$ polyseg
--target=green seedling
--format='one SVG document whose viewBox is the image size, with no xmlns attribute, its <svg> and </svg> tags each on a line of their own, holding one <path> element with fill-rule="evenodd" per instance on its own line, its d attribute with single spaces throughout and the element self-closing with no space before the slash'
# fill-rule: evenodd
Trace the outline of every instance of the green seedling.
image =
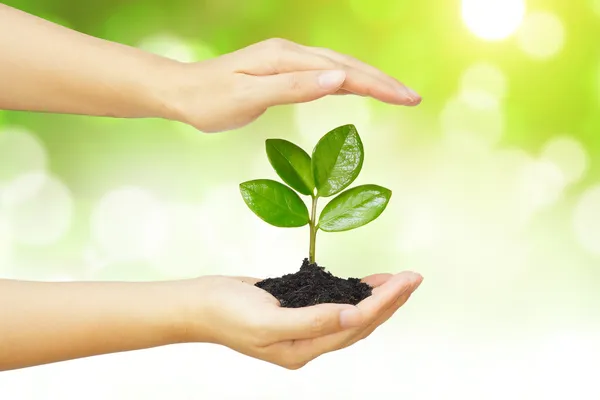
<svg viewBox="0 0 600 400">
<path fill-rule="evenodd" d="M 363 185 L 344 191 L 359 175 L 364 161 L 364 151 L 362 142 L 355 127 L 351 125 L 343 125 L 331 131 L 321 138 L 313 150 L 312 158 L 301 148 L 287 140 L 279 139 L 267 139 L 266 150 L 269 161 L 279 176 L 288 186 L 273 180 L 263 179 L 248 181 L 240 184 L 240 191 L 247 206 L 260 218 L 273 226 L 289 228 L 309 225 L 310 230 L 309 251 L 309 261 L 314 264 L 317 231 L 334 232 L 348 231 L 370 223 L 382 214 L 390 200 L 392 192 L 388 189 L 375 185 Z M 323 209 L 317 222 L 317 203 L 320 198 L 325 198 L 337 195 Z M 311 198 L 310 214 L 307 206 L 298 193 Z"/>
</svg>

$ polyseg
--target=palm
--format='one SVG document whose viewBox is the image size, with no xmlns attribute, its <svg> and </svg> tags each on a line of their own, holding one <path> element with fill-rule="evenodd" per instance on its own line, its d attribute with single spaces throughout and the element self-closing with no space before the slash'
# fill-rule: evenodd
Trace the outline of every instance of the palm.
<svg viewBox="0 0 600 400">
<path fill-rule="evenodd" d="M 281 308 L 278 300 L 266 291 L 255 286 L 261 279 L 250 277 L 214 277 L 215 281 L 214 283 L 219 286 L 222 297 L 219 303 L 224 309 L 234 306 L 236 310 L 243 310 L 250 316 L 261 315 Z M 388 281 L 393 275 L 389 274 L 376 274 L 367 277 L 361 280 L 374 288 L 373 293 L 375 295 L 380 291 L 380 287 Z"/>
<path fill-rule="evenodd" d="M 393 315 L 396 310 L 403 304 L 420 283 L 421 277 L 411 273 L 394 274 L 378 274 L 365 277 L 362 281 L 374 287 L 373 294 L 355 307 L 347 305 L 331 304 L 324 304 L 296 309 L 282 308 L 278 300 L 267 292 L 253 285 L 261 279 L 246 277 L 234 277 L 216 276 L 208 278 L 211 289 L 210 298 L 211 304 L 218 305 L 211 314 L 213 340 L 244 354 L 270 361 L 274 359 L 296 359 L 305 360 L 302 365 L 324 353 L 346 347 L 367 336 Z M 352 309 L 360 316 L 360 320 L 350 329 L 339 328 L 339 314 L 341 307 Z M 331 329 L 331 319 L 323 316 L 336 315 L 333 323 L 338 325 L 338 329 Z M 320 323 L 328 319 L 329 326 Z"/>
</svg>

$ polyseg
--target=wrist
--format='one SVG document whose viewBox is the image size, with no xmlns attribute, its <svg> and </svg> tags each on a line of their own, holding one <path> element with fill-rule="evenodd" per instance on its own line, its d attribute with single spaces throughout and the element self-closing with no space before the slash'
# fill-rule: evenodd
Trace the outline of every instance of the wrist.
<svg viewBox="0 0 600 400">
<path fill-rule="evenodd" d="M 210 324 L 209 320 L 206 296 L 207 291 L 204 287 L 204 278 L 196 278 L 198 279 L 183 280 L 167 282 L 162 282 L 164 292 L 161 296 L 167 303 L 166 311 L 161 318 L 162 322 L 162 328 L 166 334 L 170 343 L 186 343 L 213 342 L 210 337 L 208 328 Z"/>
<path fill-rule="evenodd" d="M 152 72 L 147 74 L 145 86 L 146 86 L 147 98 L 150 99 L 150 113 L 152 117 L 185 123 L 188 123 L 184 108 L 186 93 L 193 88 L 190 77 L 193 64 L 184 63 L 164 58 L 160 58 L 154 60 L 150 69 Z"/>
</svg>

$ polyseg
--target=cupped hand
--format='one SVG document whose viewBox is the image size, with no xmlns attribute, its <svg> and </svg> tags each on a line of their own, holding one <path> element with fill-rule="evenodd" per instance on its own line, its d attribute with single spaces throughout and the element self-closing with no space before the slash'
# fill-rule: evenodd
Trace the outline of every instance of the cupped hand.
<svg viewBox="0 0 600 400">
<path fill-rule="evenodd" d="M 373 294 L 356 306 L 336 304 L 323 304 L 302 308 L 282 308 L 277 300 L 267 292 L 254 286 L 258 279 L 250 278 L 215 276 L 200 278 L 201 289 L 196 288 L 202 307 L 191 307 L 192 313 L 188 319 L 195 322 L 189 330 L 190 340 L 221 344 L 243 354 L 270 362 L 289 369 L 297 369 L 323 354 L 344 348 L 368 336 L 378 327 L 390 318 L 408 299 L 421 283 L 423 277 L 411 272 L 404 272 L 396 275 L 376 274 L 362 280 L 374 287 Z"/>
<path fill-rule="evenodd" d="M 171 90 L 167 104 L 168 113 L 165 117 L 189 124 L 204 132 L 216 132 L 237 128 L 252 122 L 272 106 L 312 101 L 330 94 L 353 94 L 372 97 L 383 102 L 400 105 L 414 106 L 420 103 L 421 97 L 415 92 L 376 68 L 351 57 L 328 49 L 304 46 L 282 39 L 269 39 L 229 54 L 204 62 L 174 65 L 173 77 L 175 90 Z"/>
</svg>

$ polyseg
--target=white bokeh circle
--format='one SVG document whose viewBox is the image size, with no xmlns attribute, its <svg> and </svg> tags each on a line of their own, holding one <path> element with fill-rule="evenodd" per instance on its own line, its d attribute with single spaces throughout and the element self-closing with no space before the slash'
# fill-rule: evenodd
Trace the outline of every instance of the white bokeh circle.
<svg viewBox="0 0 600 400">
<path fill-rule="evenodd" d="M 499 99 L 505 98 L 507 91 L 507 80 L 505 74 L 496 66 L 487 62 L 479 62 L 466 69 L 461 78 L 461 84 L 462 90 L 470 92 L 473 91 L 477 92 L 480 91 L 485 92 Z"/>
<path fill-rule="evenodd" d="M 593 11 L 600 17 L 600 0 L 588 0 L 590 1 L 590 5 Z"/>
<path fill-rule="evenodd" d="M 190 62 L 197 61 L 199 57 L 196 53 L 195 49 L 180 38 L 171 34 L 164 33 L 151 36 L 143 39 L 138 45 L 140 49 L 168 58 L 183 62 Z M 200 54 L 200 58 L 210 58 L 205 54 Z"/>
<path fill-rule="evenodd" d="M 213 264 L 208 256 L 205 245 L 200 238 L 200 233 L 202 228 L 199 218 L 199 211 L 197 206 L 184 204 L 170 204 L 168 207 L 169 234 L 164 246 L 161 246 L 161 251 L 156 254 L 152 259 L 152 265 L 163 274 L 174 277 L 197 276 L 207 273 L 207 269 Z"/>
<path fill-rule="evenodd" d="M 443 133 L 449 138 L 490 145 L 496 144 L 500 139 L 502 135 L 504 127 L 504 118 L 502 109 L 497 101 L 492 96 L 487 96 L 481 92 L 478 92 L 481 97 L 481 101 L 471 101 L 463 96 L 450 99 L 444 108 L 441 115 L 441 125 Z"/>
<path fill-rule="evenodd" d="M 459 98 L 463 103 L 471 109 L 478 110 L 490 110 L 499 109 L 499 98 L 494 95 L 486 90 L 478 89 L 473 89 L 463 88 L 460 93 Z"/>
<path fill-rule="evenodd" d="M 565 178 L 568 183 L 574 183 L 581 179 L 587 168 L 588 162 L 588 156 L 583 146 L 576 140 L 567 136 L 562 136 L 553 139 L 546 144 L 542 150 L 541 159 L 552 162 L 560 168 Z"/>
<path fill-rule="evenodd" d="M 552 57 L 559 53 L 564 45 L 565 37 L 565 33 L 563 25 L 560 19 L 552 13 L 539 11 L 529 14 L 526 18 L 518 33 L 518 42 L 521 50 L 533 59 L 544 60 Z"/>
<path fill-rule="evenodd" d="M 162 203 L 150 193 L 141 188 L 133 187 L 123 187 L 107 194 L 98 203 L 91 216 L 91 236 L 100 253 L 100 257 L 108 262 L 139 261 L 152 259 L 161 249 L 165 244 L 169 232 L 168 217 L 166 210 Z"/>
<path fill-rule="evenodd" d="M 252 237 L 248 231 L 253 215 L 246 207 L 240 195 L 238 185 L 234 184 L 226 184 L 208 189 L 206 195 L 200 203 L 195 204 L 177 203 L 168 206 L 170 233 L 165 245 L 153 260 L 155 267 L 163 273 L 172 276 L 197 276 L 203 274 L 244 274 L 244 266 L 247 262 L 247 257 L 244 257 L 245 247 Z"/>
<path fill-rule="evenodd" d="M 478 37 L 485 40 L 493 41 L 505 39 L 515 32 L 522 23 L 526 8 L 524 0 L 462 0 L 462 17 L 468 29 Z"/>
<path fill-rule="evenodd" d="M 31 172 L 42 171 L 46 168 L 47 162 L 47 155 L 43 145 L 32 133 L 24 129 L 16 127 L 8 127 L 0 130 L 0 183 L 5 183 L 15 178 L 20 175 Z"/>
<path fill-rule="evenodd" d="M 550 206 L 557 202 L 561 197 L 566 184 L 566 180 L 561 168 L 552 162 L 546 161 L 536 160 L 525 165 L 521 172 L 518 182 L 518 194 L 520 202 L 521 212 L 528 216 L 537 211 Z"/>
<path fill-rule="evenodd" d="M 304 103 L 295 105 L 295 123 L 301 135 L 298 142 L 300 146 L 310 151 L 324 134 L 337 127 L 350 123 L 354 124 L 359 132 L 364 132 L 369 126 L 371 119 L 371 114 L 368 103 L 368 99 L 358 96 L 328 96 L 313 102 Z"/>
<path fill-rule="evenodd" d="M 83 249 L 82 256 L 82 260 L 86 268 L 86 273 L 92 275 L 100 271 L 108 266 L 108 260 L 104 258 L 100 252 L 93 243 L 88 243 Z"/>
<path fill-rule="evenodd" d="M 172 203 L 166 208 L 168 217 L 168 234 L 160 248 L 148 261 L 163 274 L 172 277 L 194 277 L 208 274 L 247 275 L 249 270 L 258 277 L 277 276 L 299 267 L 301 259 L 304 255 L 308 241 L 308 229 L 282 229 L 271 226 L 262 221 L 248 209 L 240 195 L 238 186 L 234 184 L 225 184 L 210 189 L 200 203 Z"/>
<path fill-rule="evenodd" d="M 600 185 L 597 185 L 585 191 L 580 198 L 575 207 L 573 217 L 573 227 L 577 238 L 582 247 L 592 254 L 600 256 Z"/>
<path fill-rule="evenodd" d="M 0 205 L 4 211 L 10 233 L 16 242 L 31 245 L 47 245 L 55 243 L 65 235 L 70 227 L 73 213 L 73 200 L 70 191 L 59 179 L 44 172 L 33 172 L 21 175 L 13 180 L 3 189 L 0 199 Z"/>
<path fill-rule="evenodd" d="M 443 236 L 443 225 L 438 211 L 435 206 L 424 203 L 414 203 L 403 209 L 403 218 L 400 227 L 400 232 L 398 242 L 398 249 L 402 252 L 414 252 L 426 250 L 433 248 Z"/>
<path fill-rule="evenodd" d="M 10 267 L 12 260 L 12 241 L 9 230 L 8 221 L 0 209 L 0 273 Z"/>
</svg>

